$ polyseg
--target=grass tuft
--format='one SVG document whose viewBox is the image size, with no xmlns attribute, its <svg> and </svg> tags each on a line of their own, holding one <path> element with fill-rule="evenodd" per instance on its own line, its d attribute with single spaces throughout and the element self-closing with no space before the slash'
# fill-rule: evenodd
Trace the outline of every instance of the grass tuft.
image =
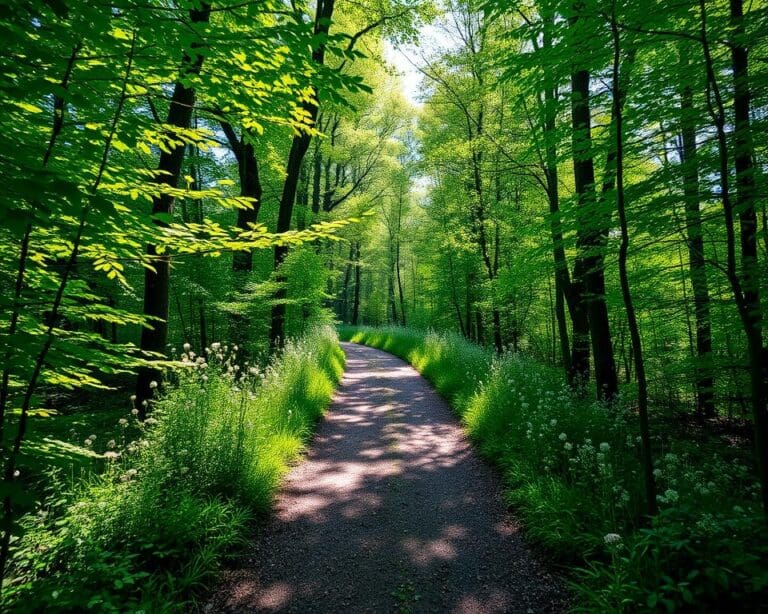
<svg viewBox="0 0 768 614">
<path fill-rule="evenodd" d="M 139 430 L 143 437 L 132 441 L 110 442 L 102 456 L 107 459 L 106 471 L 74 486 L 59 478 L 51 492 L 58 493 L 22 519 L 25 534 L 13 544 L 12 568 L 5 595 L 6 605 L 28 611 L 185 611 L 212 580 L 224 560 L 245 540 L 255 519 L 267 512 L 283 475 L 304 448 L 343 371 L 344 357 L 333 329 L 325 327 L 310 332 L 300 340 L 289 343 L 281 355 L 264 369 L 234 362 L 236 353 L 216 343 L 207 353 L 208 361 L 201 361 L 192 353 L 184 352 L 188 367 L 178 374 L 178 382 L 155 404 L 149 418 L 142 422 L 132 413 L 120 418 L 121 428 Z"/>
</svg>

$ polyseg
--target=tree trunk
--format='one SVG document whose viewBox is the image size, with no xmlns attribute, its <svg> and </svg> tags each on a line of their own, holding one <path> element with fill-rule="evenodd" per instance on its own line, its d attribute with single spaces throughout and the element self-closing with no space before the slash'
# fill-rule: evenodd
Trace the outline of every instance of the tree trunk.
<svg viewBox="0 0 768 614">
<path fill-rule="evenodd" d="M 589 324 L 597 393 L 599 400 L 610 401 L 616 396 L 618 389 L 607 308 L 605 300 L 604 256 L 610 216 L 601 211 L 596 198 L 594 165 L 592 148 L 589 91 L 590 78 L 588 70 L 574 67 L 571 77 L 571 100 L 574 178 L 578 202 L 577 221 L 577 257 L 574 270 L 574 283 L 586 301 L 586 314 Z M 579 18 L 580 5 L 576 5 L 577 16 L 572 18 L 570 26 L 573 31 Z M 580 57 L 580 50 L 576 48 L 572 57 Z M 579 33 L 572 32 L 572 36 L 579 37 Z"/>
<path fill-rule="evenodd" d="M 354 259 L 355 263 L 354 268 L 354 282 L 353 305 L 351 323 L 354 326 L 358 325 L 359 321 L 360 293 L 361 276 L 360 253 L 360 241 L 355 241 L 355 254 Z"/>
<path fill-rule="evenodd" d="M 286 169 L 286 175 L 280 200 L 277 225 L 277 233 L 287 232 L 290 227 L 301 165 L 311 141 L 311 134 L 303 132 L 293 138 Z M 288 246 L 280 245 L 274 248 L 274 269 L 279 287 L 275 294 L 275 302 L 271 310 L 270 347 L 272 351 L 282 346 L 285 340 L 285 319 L 287 294 L 284 277 L 280 275 L 279 269 L 288 252 Z M 321 40 L 328 36 L 335 0 L 319 0 L 317 4 L 314 29 L 315 36 Z M 319 110 L 316 101 L 303 102 L 303 108 L 312 124 L 316 121 Z M 324 64 L 325 45 L 322 41 L 312 53 L 312 60 L 318 65 Z M 317 88 L 313 88 L 314 100 L 318 95 Z"/>
<path fill-rule="evenodd" d="M 621 239 L 618 262 L 621 289 L 634 356 L 638 387 L 638 404 L 642 449 L 642 460 L 645 488 L 647 510 L 649 517 L 657 514 L 656 489 L 652 455 L 648 411 L 648 391 L 639 328 L 630 288 L 627 271 L 627 259 L 629 240 L 626 212 L 623 173 L 623 85 L 619 75 L 620 65 L 620 39 L 616 17 L 614 0 L 611 24 L 614 51 L 613 72 L 613 108 L 616 143 L 615 152 L 616 198 L 621 230 Z"/>
<path fill-rule="evenodd" d="M 682 138 L 681 167 L 683 178 L 683 185 L 688 255 L 689 259 L 689 274 L 693 295 L 695 323 L 695 384 L 696 408 L 701 417 L 711 417 L 715 414 L 714 395 L 714 382 L 712 368 L 712 347 L 709 292 L 704 252 L 704 244 L 700 208 L 700 191 L 698 169 L 695 117 L 692 91 L 690 85 L 683 85 L 680 94 L 680 123 Z M 681 48 L 681 79 L 686 79 L 689 65 L 684 52 Z"/>
<path fill-rule="evenodd" d="M 406 327 L 405 299 L 404 296 L 401 274 L 400 251 L 400 242 L 398 237 L 396 242 L 395 251 L 395 261 L 396 277 L 398 289 L 400 308 L 400 324 Z"/>
<path fill-rule="evenodd" d="M 731 43 L 732 68 L 734 89 L 734 159 L 736 175 L 736 196 L 734 208 L 738 213 L 740 227 L 742 306 L 742 317 L 748 344 L 748 353 L 757 463 L 761 479 L 763 504 L 768 517 L 768 363 L 766 359 L 768 352 L 763 346 L 763 325 L 760 295 L 760 273 L 758 261 L 755 171 L 753 163 L 754 151 L 750 122 L 751 93 L 748 69 L 748 50 L 744 42 L 743 0 L 730 0 L 730 14 L 733 37 Z"/>
<path fill-rule="evenodd" d="M 169 287 L 170 277 L 170 259 L 168 254 L 158 257 L 156 246 L 148 244 L 147 252 L 153 262 L 154 270 L 145 269 L 145 280 L 143 310 L 144 315 L 151 317 L 151 328 L 142 328 L 140 349 L 147 352 L 163 353 L 166 348 L 168 329 Z M 176 81 L 166 121 L 167 125 L 184 129 L 189 128 L 195 101 L 195 90 L 185 86 L 181 81 Z M 185 145 L 178 145 L 168 152 L 161 152 L 158 168 L 161 173 L 157 179 L 157 183 L 162 183 L 173 187 L 177 186 L 185 151 Z M 136 400 L 140 415 L 144 415 L 144 401 L 148 401 L 152 396 L 151 381 L 161 381 L 162 371 L 151 367 L 142 367 L 138 373 L 136 388 Z M 182 64 L 182 75 L 199 74 L 205 56 L 198 54 L 193 59 L 185 54 Z M 166 214 L 173 213 L 174 197 L 165 194 L 153 199 L 153 214 L 161 213 Z M 206 23 L 210 16 L 210 5 L 201 3 L 201 8 L 189 10 L 192 23 Z M 193 47 L 200 45 L 196 42 Z"/>
</svg>

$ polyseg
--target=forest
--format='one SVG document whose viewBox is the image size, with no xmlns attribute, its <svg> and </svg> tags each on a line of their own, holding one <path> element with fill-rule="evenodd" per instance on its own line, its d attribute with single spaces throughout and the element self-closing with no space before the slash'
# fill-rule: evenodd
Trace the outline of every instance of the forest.
<svg viewBox="0 0 768 614">
<path fill-rule="evenodd" d="M 768 586 L 768 2 L 755 0 L 6 0 L 0 6 L 0 166 L 4 187 L 0 202 L 0 456 L 1 464 L 0 609 L 7 611 L 176 612 L 202 609 L 254 535 L 268 523 L 284 479 L 307 451 L 343 376 L 351 342 L 394 353 L 417 369 L 450 406 L 478 454 L 500 475 L 505 505 L 520 522 L 525 541 L 562 580 L 567 599 L 550 611 L 767 611 Z M 431 611 L 410 580 L 391 591 L 396 603 L 380 611 Z"/>
</svg>

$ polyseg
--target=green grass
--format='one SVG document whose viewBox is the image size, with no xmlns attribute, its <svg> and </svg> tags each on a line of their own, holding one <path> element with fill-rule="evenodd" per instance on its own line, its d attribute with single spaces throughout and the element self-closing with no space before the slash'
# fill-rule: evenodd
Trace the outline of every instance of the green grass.
<svg viewBox="0 0 768 614">
<path fill-rule="evenodd" d="M 224 559 L 243 542 L 260 516 L 267 513 L 282 476 L 304 448 L 343 371 L 344 357 L 332 328 L 315 329 L 299 341 L 289 343 L 282 355 L 265 369 L 245 364 L 237 365 L 225 346 L 213 348 L 205 367 L 197 364 L 179 372 L 177 382 L 155 405 L 148 420 L 141 422 L 128 409 L 104 431 L 135 429 L 143 434 L 138 440 L 115 436 L 98 456 L 107 469 L 79 483 L 53 475 L 49 483 L 50 495 L 35 513 L 23 517 L 24 536 L 14 543 L 12 568 L 5 596 L 7 605 L 28 610 L 83 611 L 186 611 L 211 582 Z"/>
<path fill-rule="evenodd" d="M 412 363 L 449 401 L 481 453 L 503 471 L 507 499 L 525 523 L 528 537 L 545 547 L 551 555 L 571 569 L 577 610 L 614 612 L 676 610 L 695 607 L 710 611 L 755 611 L 768 601 L 768 534 L 758 499 L 759 491 L 748 450 L 719 445 L 724 455 L 713 454 L 713 446 L 665 429 L 654 436 L 660 512 L 650 525 L 642 521 L 644 508 L 636 416 L 629 408 L 609 408 L 574 396 L 564 384 L 561 372 L 518 355 L 497 356 L 457 335 L 394 328 L 340 328 L 341 338 L 386 350 Z"/>
</svg>

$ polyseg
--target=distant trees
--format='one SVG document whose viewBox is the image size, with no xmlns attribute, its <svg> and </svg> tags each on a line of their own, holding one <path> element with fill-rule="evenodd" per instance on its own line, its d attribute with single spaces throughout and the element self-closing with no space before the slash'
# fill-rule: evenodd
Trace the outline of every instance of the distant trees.
<svg viewBox="0 0 768 614">
<path fill-rule="evenodd" d="M 426 101 L 420 122 L 420 168 L 428 188 L 419 206 L 411 208 L 417 236 L 409 236 L 409 256 L 417 272 L 403 284 L 411 323 L 452 328 L 484 344 L 489 328 L 497 351 L 511 346 L 561 364 L 569 384 L 580 390 L 593 383 L 597 398 L 609 404 L 618 396 L 620 378 L 631 384 L 624 394 L 639 400 L 645 453 L 649 451 L 648 405 L 691 406 L 704 421 L 725 413 L 751 419 L 763 492 L 768 494 L 768 426 L 766 408 L 765 294 L 768 272 L 759 239 L 766 212 L 759 204 L 764 154 L 765 64 L 753 58 L 764 46 L 768 9 L 761 4 L 699 0 L 679 4 L 544 0 L 532 3 L 501 0 L 481 5 L 467 0 L 452 3 L 442 31 L 451 42 L 421 59 Z M 649 511 L 654 507 L 650 455 L 644 456 Z M 363 304 L 376 304 L 379 294 L 363 285 Z M 374 320 L 398 320 L 379 311 Z"/>
</svg>

